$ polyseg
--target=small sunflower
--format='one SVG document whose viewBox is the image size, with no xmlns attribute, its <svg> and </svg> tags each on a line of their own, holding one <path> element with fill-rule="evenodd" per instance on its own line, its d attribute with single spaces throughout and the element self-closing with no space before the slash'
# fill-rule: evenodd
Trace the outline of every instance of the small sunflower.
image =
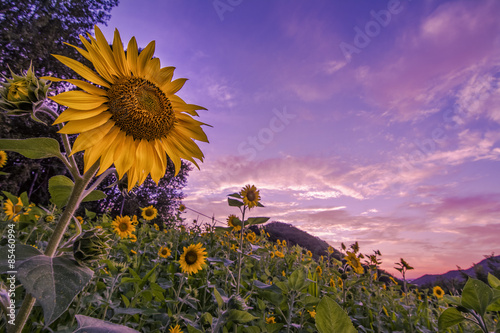
<svg viewBox="0 0 500 333">
<path fill-rule="evenodd" d="M 132 242 L 136 242 L 137 240 L 137 236 L 135 234 L 131 234 L 130 237 L 130 241 Z"/>
<path fill-rule="evenodd" d="M 179 210 L 180 212 L 184 212 L 186 210 L 186 206 L 184 204 L 180 204 L 179 206 Z"/>
<path fill-rule="evenodd" d="M 248 233 L 246 237 L 247 239 L 250 243 L 254 243 L 257 239 L 257 237 L 255 233 L 253 232 L 249 232 L 251 233 Z"/>
<path fill-rule="evenodd" d="M 334 252 L 334 248 L 330 246 L 328 248 L 328 252 L 329 254 L 333 254 Z"/>
<path fill-rule="evenodd" d="M 158 253 L 160 257 L 165 258 L 169 257 L 171 255 L 171 251 L 168 247 L 162 246 L 159 251 Z"/>
<path fill-rule="evenodd" d="M 322 273 L 322 269 L 321 266 L 317 266 L 316 268 L 316 272 L 320 277 Z"/>
<path fill-rule="evenodd" d="M 445 293 L 444 292 L 442 288 L 438 286 L 436 286 L 433 288 L 433 292 L 434 296 L 435 296 L 440 299 L 443 298 Z"/>
<path fill-rule="evenodd" d="M 47 222 L 49 223 L 54 221 L 54 216 L 52 215 L 46 215 L 44 219 L 46 223 Z"/>
<path fill-rule="evenodd" d="M 280 251 L 275 251 L 275 256 L 280 258 L 284 258 L 284 254 Z"/>
<path fill-rule="evenodd" d="M 275 257 L 275 253 L 274 252 L 270 252 L 270 258 L 274 258 Z"/>
<path fill-rule="evenodd" d="M 181 326 L 177 324 L 176 326 L 170 326 L 169 331 L 169 333 L 183 333 L 183 332 L 180 327 Z"/>
<path fill-rule="evenodd" d="M 233 214 L 232 214 L 228 216 L 227 221 L 228 226 L 233 228 L 233 231 L 238 231 L 242 228 L 241 227 L 240 225 L 236 225 L 235 220 L 237 217 Z"/>
<path fill-rule="evenodd" d="M 287 244 L 286 240 L 283 240 L 282 242 L 282 246 L 285 247 L 287 246 Z"/>
<path fill-rule="evenodd" d="M 240 194 L 243 199 L 243 203 L 250 208 L 256 207 L 258 205 L 261 198 L 260 197 L 259 190 L 253 185 L 246 185 L 240 192 Z"/>
<path fill-rule="evenodd" d="M 195 120 L 190 116 L 198 116 L 197 110 L 206 110 L 205 108 L 187 103 L 175 94 L 183 87 L 187 79 L 177 79 L 172 82 L 174 67 L 161 68 L 159 58 L 153 56 L 155 49 L 155 41 L 150 42 L 140 53 L 135 37 L 130 40 L 125 53 L 119 32 L 115 30 L 113 43 L 111 47 L 99 28 L 95 25 L 95 38 L 88 34 L 89 41 L 83 36 L 79 37 L 85 49 L 70 45 L 92 63 L 96 71 L 68 57 L 57 55 L 53 56 L 88 81 L 47 77 L 42 78 L 54 81 L 66 81 L 84 90 L 63 92 L 51 99 L 60 104 L 69 107 L 56 119 L 55 124 L 68 122 L 59 132 L 66 134 L 80 134 L 74 143 L 72 154 L 84 150 L 84 166 L 85 172 L 98 161 L 100 165 L 98 176 L 114 164 L 120 180 L 127 173 L 129 191 L 137 184 L 141 185 L 150 173 L 156 184 L 165 175 L 168 155 L 175 167 L 175 176 L 179 172 L 182 158 L 190 161 L 197 166 L 195 158 L 203 162 L 204 155 L 194 140 L 209 142 L 201 127 L 204 123 Z"/>
<path fill-rule="evenodd" d="M 314 310 L 311 311 L 307 310 L 311 317 L 314 318 L 315 318 L 316 314 L 316 311 Z"/>
<path fill-rule="evenodd" d="M 117 216 L 113 222 L 112 221 L 112 225 L 114 228 L 114 232 L 118 234 L 121 238 L 125 238 L 132 237 L 133 234 L 132 234 L 135 230 L 135 226 L 133 225 L 131 220 L 129 216 Z"/>
<path fill-rule="evenodd" d="M 307 256 L 310 257 L 312 257 L 312 253 L 309 249 L 307 252 Z"/>
<path fill-rule="evenodd" d="M 155 230 L 157 231 L 161 230 L 160 229 L 158 225 L 158 224 L 155 223 L 154 226 Z"/>
<path fill-rule="evenodd" d="M 8 159 L 7 157 L 7 153 L 4 151 L 0 151 L 0 168 L 1 168 L 6 165 Z"/>
<path fill-rule="evenodd" d="M 84 220 L 83 217 L 80 216 L 76 216 L 76 218 L 80 224 L 83 224 Z"/>
<path fill-rule="evenodd" d="M 330 278 L 330 279 L 329 283 L 330 287 L 335 288 L 336 287 L 335 282 L 333 278 Z"/>
<path fill-rule="evenodd" d="M 157 209 L 155 208 L 152 205 L 144 208 L 141 208 L 142 212 L 142 217 L 146 220 L 151 220 L 157 217 L 158 213 Z"/>
<path fill-rule="evenodd" d="M 194 273 L 195 274 L 202 269 L 202 265 L 205 263 L 206 255 L 207 257 L 206 249 L 202 247 L 201 243 L 196 244 L 192 244 L 188 247 L 183 248 L 184 252 L 181 256 L 179 261 L 181 268 L 184 273 L 188 273 L 190 275 Z"/>
<path fill-rule="evenodd" d="M 20 218 L 21 215 L 25 215 L 29 212 L 29 208 L 27 208 L 26 212 L 22 213 L 23 211 L 23 206 L 24 208 L 22 201 L 20 197 L 18 197 L 15 205 L 9 198 L 5 201 L 3 209 L 4 209 L 6 216 L 7 214 L 7 219 L 13 219 L 14 222 L 18 222 Z"/>
<path fill-rule="evenodd" d="M 131 250 L 132 255 L 133 254 L 137 254 L 138 253 L 134 250 Z"/>
<path fill-rule="evenodd" d="M 274 316 L 270 316 L 272 317 L 267 317 L 266 319 L 266 323 L 269 324 L 274 324 L 276 323 L 275 318 Z"/>
</svg>

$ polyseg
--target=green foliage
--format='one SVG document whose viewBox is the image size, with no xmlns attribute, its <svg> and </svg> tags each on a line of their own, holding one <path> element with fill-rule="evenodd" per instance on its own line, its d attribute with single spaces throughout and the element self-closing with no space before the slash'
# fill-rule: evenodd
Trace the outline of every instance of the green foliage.
<svg viewBox="0 0 500 333">
<path fill-rule="evenodd" d="M 317 307 L 316 322 L 316 327 L 320 333 L 340 332 L 349 333 L 356 333 L 357 331 L 354 327 L 348 315 L 344 311 L 334 300 L 327 296 L 324 296 L 320 302 Z"/>
</svg>

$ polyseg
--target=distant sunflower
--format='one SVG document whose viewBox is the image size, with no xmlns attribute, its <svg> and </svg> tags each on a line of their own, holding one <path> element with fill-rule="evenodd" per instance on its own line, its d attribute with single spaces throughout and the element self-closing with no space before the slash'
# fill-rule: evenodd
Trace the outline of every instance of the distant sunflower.
<svg viewBox="0 0 500 333">
<path fill-rule="evenodd" d="M 184 253 L 180 256 L 180 260 L 179 260 L 181 268 L 184 273 L 188 273 L 190 275 L 194 273 L 195 274 L 202 269 L 202 266 L 205 262 L 206 256 L 207 256 L 206 249 L 202 247 L 202 243 L 192 244 L 188 247 L 183 247 Z"/>
<path fill-rule="evenodd" d="M 172 82 L 174 67 L 160 68 L 160 60 L 153 56 L 155 49 L 155 41 L 151 42 L 139 53 L 135 36 L 130 40 L 125 52 L 118 30 L 115 30 L 113 42 L 111 48 L 99 28 L 95 25 L 95 38 L 88 34 L 89 41 L 83 36 L 79 37 L 85 49 L 70 45 L 92 63 L 96 72 L 77 61 L 61 55 L 53 56 L 93 85 L 81 80 L 46 77 L 42 78 L 54 81 L 66 81 L 83 90 L 64 92 L 50 98 L 60 104 L 68 107 L 56 120 L 54 124 L 68 122 L 59 132 L 66 134 L 79 134 L 73 146 L 71 154 L 84 150 L 84 170 L 86 171 L 99 160 L 100 168 L 98 176 L 114 164 L 120 180 L 127 173 L 129 191 L 137 183 L 141 185 L 149 174 L 156 183 L 165 175 L 167 164 L 167 155 L 175 165 L 175 176 L 179 172 L 182 158 L 190 161 L 198 167 L 194 158 L 203 161 L 204 156 L 194 140 L 209 142 L 201 127 L 206 124 L 193 119 L 191 116 L 198 116 L 197 110 L 206 110 L 203 107 L 186 103 L 175 94 L 182 88 L 187 79 L 177 79 Z"/>
<path fill-rule="evenodd" d="M 320 277 L 322 273 L 322 269 L 321 266 L 317 266 L 316 268 L 316 272 Z"/>
<path fill-rule="evenodd" d="M 158 213 L 157 209 L 155 208 L 152 205 L 144 208 L 141 208 L 142 212 L 142 217 L 147 220 L 151 220 L 157 217 Z"/>
<path fill-rule="evenodd" d="M 333 278 L 330 278 L 330 279 L 329 283 L 330 287 L 335 288 L 336 287 L 335 282 Z"/>
<path fill-rule="evenodd" d="M 243 199 L 243 203 L 249 207 L 247 208 L 252 208 L 257 206 L 261 198 L 260 197 L 259 191 L 254 185 L 250 186 L 251 185 L 246 185 L 240 192 L 240 194 Z"/>
<path fill-rule="evenodd" d="M 249 232 L 251 233 L 248 233 L 246 237 L 247 239 L 250 243 L 254 243 L 257 239 L 256 234 L 253 232 Z"/>
<path fill-rule="evenodd" d="M 233 231 L 239 231 L 241 228 L 241 226 L 236 224 L 235 221 L 238 218 L 233 214 L 232 214 L 228 216 L 227 221 L 228 226 L 233 228 Z"/>
<path fill-rule="evenodd" d="M 266 318 L 266 323 L 269 324 L 274 324 L 276 323 L 275 318 L 274 316 L 271 316 Z"/>
<path fill-rule="evenodd" d="M 135 226 L 133 225 L 131 220 L 129 216 L 117 216 L 113 222 L 112 221 L 112 225 L 114 228 L 114 230 L 112 230 L 122 238 L 125 238 L 132 237 L 135 230 Z"/>
<path fill-rule="evenodd" d="M 275 256 L 280 258 L 284 258 L 284 254 L 280 251 L 275 251 Z"/>
<path fill-rule="evenodd" d="M 0 151 L 0 168 L 1 168 L 6 165 L 7 161 L 8 160 L 7 155 L 5 151 Z"/>
<path fill-rule="evenodd" d="M 187 207 L 183 204 L 180 204 L 179 206 L 179 210 L 180 212 L 184 212 L 186 208 Z"/>
<path fill-rule="evenodd" d="M 168 248 L 164 246 L 162 246 L 159 251 L 158 253 L 160 257 L 165 258 L 169 257 L 171 254 L 171 250 Z"/>
<path fill-rule="evenodd" d="M 173 326 L 172 325 L 169 329 L 169 333 L 183 333 L 183 332 L 180 327 L 180 325 L 176 325 L 175 327 Z"/>
<path fill-rule="evenodd" d="M 444 292 L 442 288 L 438 286 L 435 286 L 433 289 L 433 294 L 438 298 L 443 298 L 445 293 Z"/>
<path fill-rule="evenodd" d="M 52 215 L 46 215 L 44 219 L 46 223 L 47 222 L 49 223 L 54 221 L 54 216 Z"/>
<path fill-rule="evenodd" d="M 26 215 L 29 210 L 28 208 L 25 213 L 21 213 L 23 212 L 23 205 L 22 201 L 20 197 L 18 197 L 17 202 L 14 206 L 14 204 L 9 198 L 8 200 L 4 202 L 4 206 L 3 208 L 7 217 L 8 220 L 13 219 L 14 222 L 18 222 L 20 218 L 21 215 Z"/>
</svg>

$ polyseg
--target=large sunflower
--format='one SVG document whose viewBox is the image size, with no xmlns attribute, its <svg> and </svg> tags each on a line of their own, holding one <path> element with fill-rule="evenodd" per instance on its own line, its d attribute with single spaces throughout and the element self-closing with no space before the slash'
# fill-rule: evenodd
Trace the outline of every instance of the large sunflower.
<svg viewBox="0 0 500 333">
<path fill-rule="evenodd" d="M 184 252 L 181 256 L 179 261 L 181 268 L 184 273 L 188 273 L 190 275 L 194 273 L 195 274 L 202 269 L 202 265 L 205 263 L 206 255 L 207 257 L 206 249 L 202 247 L 202 243 L 192 244 L 188 247 L 183 248 Z"/>
<path fill-rule="evenodd" d="M 2 168 L 7 162 L 7 155 L 5 151 L 0 151 L 0 168 Z"/>
<path fill-rule="evenodd" d="M 100 166 L 98 176 L 114 164 L 120 180 L 127 173 L 129 190 L 137 183 L 141 185 L 149 174 L 156 183 L 165 175 L 167 164 L 167 155 L 173 161 L 176 175 L 181 167 L 181 158 L 191 161 L 198 167 L 194 158 L 203 161 L 204 155 L 193 140 L 209 142 L 201 127 L 206 124 L 195 120 L 190 116 L 198 116 L 197 111 L 205 108 L 185 102 L 175 94 L 184 84 L 187 79 L 177 79 L 172 82 L 174 67 L 160 67 L 160 60 L 153 57 L 156 42 L 151 42 L 139 53 L 135 37 L 131 39 L 125 52 L 118 30 L 116 30 L 111 48 L 99 28 L 95 25 L 95 38 L 88 34 L 89 39 L 79 36 L 86 50 L 70 45 L 92 63 L 96 72 L 75 60 L 64 56 L 54 55 L 57 59 L 94 85 L 81 80 L 43 77 L 53 81 L 66 81 L 84 90 L 64 92 L 51 98 L 55 102 L 68 107 L 56 120 L 54 124 L 68 122 L 59 132 L 66 134 L 80 134 L 74 143 L 71 154 L 84 150 L 84 166 L 85 172 L 99 160 Z"/>
<path fill-rule="evenodd" d="M 132 222 L 132 221 L 129 216 L 117 216 L 113 222 L 112 221 L 112 225 L 114 228 L 114 232 L 118 234 L 121 238 L 125 238 L 132 237 L 135 230 L 136 229 Z"/>
<path fill-rule="evenodd" d="M 259 202 L 261 198 L 260 197 L 259 191 L 254 185 L 250 186 L 251 185 L 246 185 L 240 192 L 240 194 L 243 199 L 243 203 L 249 207 L 247 208 L 252 208 L 258 206 Z"/>
</svg>

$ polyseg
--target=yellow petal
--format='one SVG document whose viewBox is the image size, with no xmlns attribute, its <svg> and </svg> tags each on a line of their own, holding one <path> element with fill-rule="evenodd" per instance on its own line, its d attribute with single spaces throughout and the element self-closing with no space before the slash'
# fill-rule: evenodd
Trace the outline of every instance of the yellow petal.
<svg viewBox="0 0 500 333">
<path fill-rule="evenodd" d="M 86 66 L 77 61 L 67 57 L 58 55 L 52 55 L 57 59 L 64 64 L 75 71 L 75 72 L 81 76 L 85 79 L 94 83 L 105 87 L 110 88 L 109 83 L 99 76 L 93 71 Z"/>
<path fill-rule="evenodd" d="M 183 124 L 181 120 L 180 122 L 178 119 L 179 125 L 175 126 L 177 130 L 186 136 L 194 139 L 199 141 L 208 142 L 208 139 L 206 135 L 203 130 L 199 127 L 195 127 L 191 126 L 188 124 Z"/>
<path fill-rule="evenodd" d="M 166 84 L 167 83 L 171 82 L 175 68 L 176 67 L 164 67 L 159 70 L 155 75 L 154 82 L 160 87 Z"/>
<path fill-rule="evenodd" d="M 100 159 L 100 169 L 96 176 L 98 176 L 107 170 L 113 164 L 114 160 L 114 156 L 116 148 L 119 142 L 117 142 L 117 135 L 119 134 L 120 130 L 118 127 L 114 127 L 110 132 L 109 134 L 115 134 L 112 132 L 116 132 L 116 135 L 114 137 L 110 136 L 107 136 L 106 140 L 110 140 L 105 142 L 108 148 L 109 149 L 105 150 Z"/>
<path fill-rule="evenodd" d="M 102 138 L 101 144 L 95 145 L 85 151 L 84 158 L 85 172 L 93 165 L 97 162 L 97 161 L 104 153 L 104 152 L 108 150 L 109 146 L 108 144 L 112 142 L 120 130 L 116 127 L 114 127 Z"/>
<path fill-rule="evenodd" d="M 159 58 L 152 58 L 144 69 L 143 72 L 144 79 L 145 78 L 151 81 L 154 81 L 154 74 L 157 73 L 160 67 L 160 62 Z"/>
<path fill-rule="evenodd" d="M 58 82 L 65 81 L 70 83 L 76 86 L 81 89 L 82 89 L 91 94 L 101 96 L 107 96 L 107 94 L 106 90 L 101 89 L 87 82 L 81 80 L 73 79 L 63 79 L 47 76 L 43 76 L 45 77 L 39 77 L 42 79 L 49 80 L 54 82 Z"/>
<path fill-rule="evenodd" d="M 165 175 L 165 168 L 162 160 L 156 148 L 156 143 L 155 141 L 152 147 L 153 152 L 152 156 L 154 160 L 153 165 L 151 171 L 151 176 L 154 182 L 158 185 L 159 180 Z M 164 151 L 162 149 L 162 155 L 165 155 Z"/>
<path fill-rule="evenodd" d="M 154 53 L 155 49 L 155 41 L 151 41 L 140 53 L 137 60 L 137 70 L 138 76 L 144 76 L 145 72 L 145 70 Z"/>
<path fill-rule="evenodd" d="M 105 79 L 109 82 L 115 81 L 112 75 L 114 72 L 112 68 L 107 64 L 105 58 L 104 60 L 103 54 L 97 47 L 97 41 L 93 44 L 89 43 L 83 36 L 80 36 L 81 41 L 87 49 L 91 58 L 91 62 L 92 62 L 97 72 Z M 92 36 L 88 36 L 93 40 Z"/>
<path fill-rule="evenodd" d="M 90 54 L 86 51 L 76 46 L 72 45 L 68 43 L 63 43 L 66 45 L 70 46 L 74 48 L 83 56 L 88 60 L 91 61 L 91 59 Z M 81 39 L 81 34 L 80 37 Z"/>
<path fill-rule="evenodd" d="M 111 49 L 109 45 L 101 31 L 96 24 L 95 29 L 95 33 L 97 44 L 102 55 L 108 66 L 108 67 L 112 69 L 112 73 L 113 75 L 117 75 L 118 69 L 116 62 Z"/>
<path fill-rule="evenodd" d="M 74 142 L 72 150 L 71 155 L 79 151 L 84 150 L 93 146 L 100 143 L 102 139 L 111 129 L 114 125 L 114 121 L 109 121 L 101 126 L 89 131 L 80 134 Z"/>
<path fill-rule="evenodd" d="M 129 71 L 127 61 L 123 47 L 123 45 L 120 37 L 119 32 L 116 28 L 114 32 L 113 49 L 113 53 L 120 77 L 129 75 Z"/>
<path fill-rule="evenodd" d="M 172 145 L 166 140 L 164 139 L 162 140 L 158 140 L 167 154 L 174 164 L 175 170 L 174 176 L 176 176 L 180 170 L 181 164 L 182 163 L 180 158 L 177 152 L 173 149 Z"/>
<path fill-rule="evenodd" d="M 77 110 L 69 108 L 67 109 L 54 121 L 53 125 L 68 121 L 85 119 L 93 117 L 107 110 L 108 109 L 107 105 L 102 105 L 92 110 Z"/>
<path fill-rule="evenodd" d="M 138 169 L 143 170 L 148 173 L 149 173 L 152 168 L 154 162 L 152 157 L 154 153 L 152 149 L 151 144 L 146 140 L 140 140 L 140 141 L 137 147 L 136 156 L 136 160 L 135 164 L 137 165 Z"/>
<path fill-rule="evenodd" d="M 109 101 L 108 97 L 94 95 L 81 91 L 68 91 L 49 98 L 58 103 L 75 109 L 82 110 L 92 110 Z"/>
<path fill-rule="evenodd" d="M 173 81 L 162 86 L 161 88 L 167 95 L 167 96 L 175 94 L 176 92 L 180 90 L 188 79 L 184 78 L 180 78 Z"/>
<path fill-rule="evenodd" d="M 88 131 L 98 127 L 104 124 L 111 118 L 112 114 L 109 112 L 103 112 L 98 115 L 91 118 L 71 121 L 66 124 L 62 129 L 58 131 L 58 133 L 67 134 L 74 134 Z"/>
<path fill-rule="evenodd" d="M 127 61 L 129 69 L 133 74 L 137 76 L 138 75 L 137 66 L 138 49 L 135 37 L 132 37 L 128 44 L 127 53 Z"/>
<path fill-rule="evenodd" d="M 122 144 L 116 149 L 114 157 L 115 161 L 115 166 L 120 180 L 124 175 L 131 168 L 135 161 L 135 153 L 137 149 L 137 146 L 134 140 L 131 136 L 127 136 L 124 132 L 120 132 L 119 137 L 123 139 Z"/>
</svg>

